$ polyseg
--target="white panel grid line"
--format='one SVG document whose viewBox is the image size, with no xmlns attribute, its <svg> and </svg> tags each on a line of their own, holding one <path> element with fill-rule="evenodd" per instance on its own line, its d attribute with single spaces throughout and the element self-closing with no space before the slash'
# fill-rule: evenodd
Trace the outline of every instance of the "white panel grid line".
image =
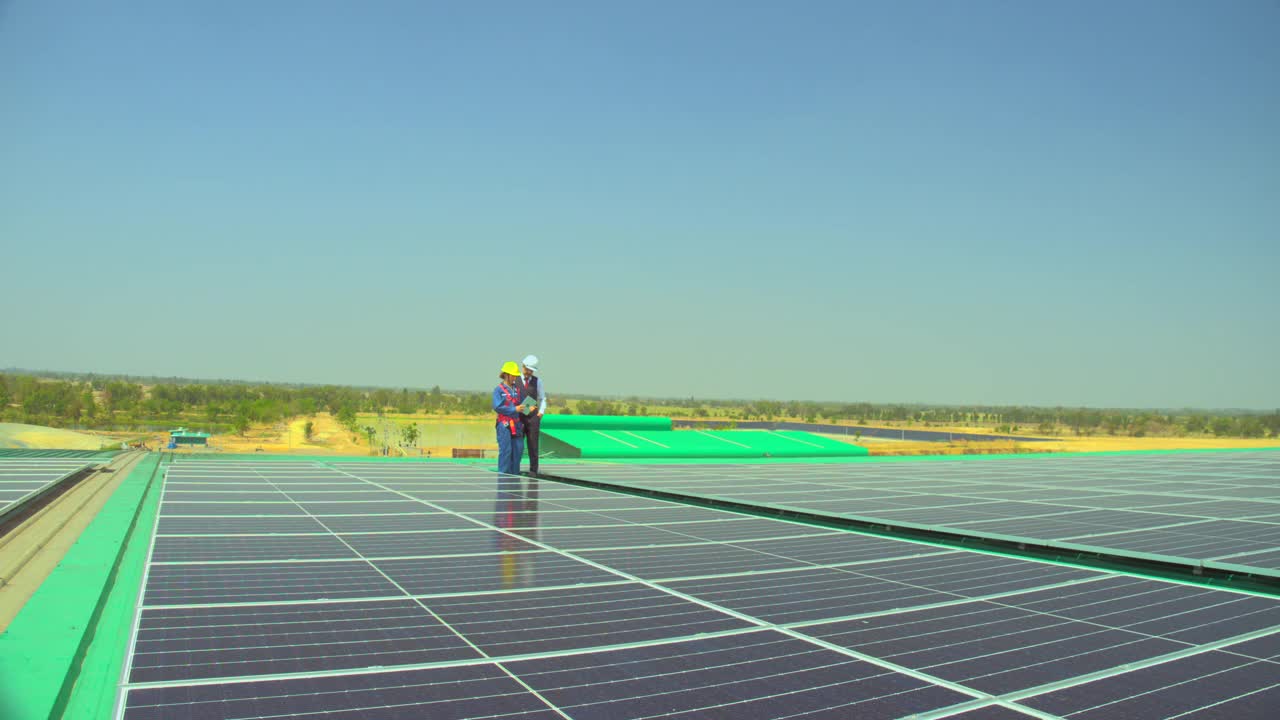
<svg viewBox="0 0 1280 720">
<path fill-rule="evenodd" d="M 769 628 L 803 641 L 822 645 L 831 650 L 916 679 L 934 685 L 941 686 L 966 695 L 986 698 L 995 701 L 996 697 L 973 689 L 902 666 L 891 663 L 801 634 L 797 632 L 730 609 L 707 602 L 695 597 L 670 588 L 657 585 L 640 577 L 581 558 L 570 552 L 562 551 L 533 540 L 527 540 L 544 548 L 606 571 L 632 580 L 660 592 L 665 593 L 763 628 Z"/>
<path fill-rule="evenodd" d="M 116 689 L 115 709 L 113 715 L 116 720 L 123 718 L 127 696 L 127 682 L 132 670 L 133 658 L 137 645 L 144 605 L 144 601 L 149 579 L 152 555 L 158 537 L 157 532 L 161 516 L 168 470 L 167 465 L 160 477 L 160 496 L 157 501 L 150 536 L 148 540 L 148 548 L 135 601 L 135 610 L 126 651 Z"/>
<path fill-rule="evenodd" d="M 1213 652 L 1252 639 L 1256 639 L 1280 632 L 1280 626 L 1247 633 L 1236 637 L 1198 645 L 1148 659 L 1131 662 L 1115 668 L 1079 675 L 1066 680 L 1045 684 L 1003 694 L 1002 698 L 1014 702 L 1027 699 L 1035 696 L 1088 684 L 1098 680 L 1121 676 L 1134 671 L 1157 666 L 1198 655 Z"/>
<path fill-rule="evenodd" d="M 523 539 L 546 550 L 631 580 L 661 593 L 671 595 L 695 604 L 739 619 L 761 628 L 771 628 L 805 642 L 814 643 L 814 639 L 791 632 L 750 616 L 743 615 L 734 611 L 707 603 L 695 597 L 689 596 L 674 590 L 656 585 L 644 579 L 592 561 L 527 538 Z M 992 698 L 972 689 L 956 686 L 943 679 L 924 676 L 910 669 L 885 663 L 873 657 L 865 656 L 847 649 L 834 646 L 830 648 L 841 654 L 902 674 L 913 677 L 931 685 L 946 687 L 966 695 Z M 460 517 L 484 527 L 490 527 L 487 523 L 456 513 Z M 416 498 L 409 498 L 427 505 L 435 507 L 441 507 Z M 520 537 L 499 527 L 497 531 Z M 441 508 L 448 512 L 453 512 L 445 508 Z M 360 479 L 357 475 L 352 478 Z"/>
<path fill-rule="evenodd" d="M 480 598 L 507 593 L 555 592 L 568 586 L 521 588 L 508 590 L 430 594 L 414 594 L 396 582 L 346 541 L 342 536 L 359 535 L 389 535 L 428 532 L 419 530 L 356 532 L 337 532 L 327 527 L 326 520 L 335 517 L 370 517 L 370 514 L 355 513 L 341 516 L 316 516 L 308 506 L 315 505 L 316 501 L 300 501 L 290 498 L 290 502 L 312 519 L 326 528 L 327 533 L 296 533 L 302 537 L 335 537 L 359 557 L 345 558 L 347 562 L 365 561 L 404 594 L 394 598 L 412 600 L 482 656 L 476 659 L 390 666 L 386 668 L 378 668 L 376 672 L 398 672 L 404 670 L 491 664 L 497 667 L 552 709 L 569 717 L 504 666 L 523 660 L 589 654 L 630 647 L 646 648 L 686 641 L 693 637 L 715 637 L 739 635 L 771 630 L 819 648 L 830 650 L 856 661 L 869 663 L 886 671 L 911 677 L 935 687 L 946 688 L 973 698 L 974 700 L 925 713 L 920 717 L 942 717 L 964 708 L 977 708 L 996 705 L 1036 717 L 1051 718 L 1056 716 L 1017 704 L 1017 700 L 1071 685 L 1052 683 L 1036 687 L 1034 692 L 1023 690 L 1013 693 L 990 694 L 969 687 L 962 682 L 954 682 L 935 676 L 924 668 L 912 669 L 884 659 L 862 653 L 804 634 L 803 630 L 808 627 L 867 617 L 879 617 L 900 614 L 905 610 L 916 611 L 970 603 L 987 602 L 1029 614 L 1050 618 L 1063 624 L 1080 623 L 1101 628 L 1090 635 L 1123 628 L 1099 622 L 1097 618 L 1081 619 L 1060 616 L 1051 611 L 1038 610 L 998 602 L 999 600 L 1054 589 L 1064 589 L 1089 585 L 1114 576 L 1100 572 L 1097 578 L 1085 578 L 983 595 L 960 596 L 956 600 L 887 611 L 792 623 L 772 623 L 756 617 L 747 612 L 739 612 L 665 586 L 661 583 L 671 580 L 714 579 L 718 578 L 811 571 L 817 569 L 839 570 L 880 562 L 895 558 L 881 558 L 843 563 L 821 563 L 790 557 L 785 554 L 749 548 L 750 544 L 781 539 L 808 539 L 839 533 L 807 534 L 790 536 L 745 538 L 736 540 L 703 540 L 695 535 L 687 536 L 700 541 L 659 546 L 657 550 L 703 546 L 721 547 L 726 546 L 751 550 L 761 555 L 803 563 L 803 567 L 698 576 L 680 576 L 664 579 L 644 577 L 612 567 L 607 562 L 597 563 L 578 554 L 583 550 L 563 550 L 550 544 L 484 521 L 471 514 L 450 508 L 448 499 L 438 503 L 408 494 L 410 492 L 428 493 L 435 485 L 430 477 L 422 478 L 421 489 L 405 491 L 384 486 L 370 479 L 332 467 L 327 469 L 432 509 L 473 525 L 474 529 L 466 532 L 485 530 L 499 533 L 534 546 L 537 550 L 434 555 L 377 556 L 378 561 L 420 559 L 451 557 L 474 557 L 498 554 L 533 554 L 547 552 L 601 570 L 619 578 L 616 582 L 590 584 L 594 587 L 639 585 L 748 623 L 751 627 L 678 638 L 667 638 L 608 646 L 596 646 L 549 652 L 492 656 L 473 643 L 461 632 L 450 626 L 422 600 L 439 597 Z M 190 680 L 165 683 L 124 683 L 125 689 L 244 682 L 291 677 L 321 677 L 331 675 L 362 675 L 372 672 L 368 667 L 356 669 L 271 675 L 258 675 L 233 678 L 211 678 L 207 680 Z M 1231 645 L 1252 637 L 1262 637 L 1280 630 L 1278 626 L 1206 644 L 1194 645 L 1186 650 L 1162 656 L 1158 663 L 1154 660 L 1144 661 L 1149 666 Z M 330 600 L 212 604 L 149 606 L 148 610 L 166 608 L 284 606 L 327 603 L 374 602 L 374 598 L 350 598 L 339 600 Z M 204 561 L 184 562 L 180 561 L 152 562 L 161 511 L 157 512 L 156 523 L 148 552 L 143 582 L 144 591 L 151 565 L 241 564 L 252 561 Z M 1142 664 L 1129 663 L 1121 667 L 1071 678 L 1072 683 L 1088 676 L 1089 681 L 1120 675 Z M 704 519 L 664 523 L 646 523 L 619 521 L 620 526 L 658 527 L 705 522 Z M 142 609 L 141 592 L 130 645 L 130 658 L 136 644 Z M 591 552 L 636 549 L 656 549 L 649 545 L 620 545 L 612 547 L 591 548 Z M 930 589 L 925 585 L 918 585 L 893 576 L 880 577 L 873 573 L 870 577 L 920 589 Z M 1160 617 L 1176 617 L 1199 610 L 1227 605 L 1229 600 Z M 296 515 L 278 516 L 235 515 L 220 516 L 187 515 L 179 517 L 199 518 L 220 517 L 242 518 L 249 517 L 300 517 Z M 274 533 L 226 533 L 223 537 L 289 536 Z M 265 474 L 259 476 L 274 489 L 287 495 L 292 489 L 286 485 L 278 486 Z M 478 490 L 473 493 L 459 491 L 457 497 L 492 495 L 492 490 Z M 568 509 L 564 512 L 586 513 L 610 517 L 597 511 Z M 336 559 L 293 560 L 285 562 L 334 562 Z M 1130 630 L 1125 631 L 1144 637 L 1161 638 L 1161 636 Z M 943 547 L 938 554 L 950 555 L 960 551 Z M 383 516 L 411 516 L 425 513 L 390 513 Z M 352 492 L 353 483 L 333 492 Z M 564 529 L 601 527 L 590 525 L 572 525 Z M 1066 563 L 1040 563 L 1077 569 Z M 165 484 L 160 491 L 162 504 L 168 489 Z M 169 535 L 169 537 L 205 537 L 200 534 L 186 535 Z M 278 560 L 261 560 L 260 564 L 283 562 Z M 1153 606 L 1176 601 L 1171 599 L 1157 602 Z M 667 617 L 671 613 L 660 613 L 651 617 Z M 988 579 L 997 579 L 1001 573 L 993 573 Z M 725 513 L 746 518 L 751 517 L 738 513 Z M 990 498 L 983 498 L 982 504 L 991 503 Z M 938 578 L 939 574 L 935 572 L 926 577 Z M 125 693 L 121 693 L 120 703 L 124 702 Z M 472 473 L 467 479 L 480 478 Z M 1070 608 L 1086 607 L 1096 602 Z M 1037 643 L 1023 647 L 1037 647 Z M 1205 590 L 1209 594 L 1218 590 Z M 1052 644 L 1052 639 L 1042 644 Z M 554 501 L 542 501 L 554 505 Z M 123 705 L 117 705 L 122 713 Z M 248 500 L 247 504 L 258 504 Z M 362 501 L 341 501 L 356 503 Z M 1088 655 L 1088 651 L 1079 654 Z"/>
<path fill-rule="evenodd" d="M 434 619 L 456 635 L 475 651 L 483 657 L 489 658 L 488 653 L 474 643 L 465 635 L 459 632 L 450 624 L 424 603 L 415 599 L 416 603 Z M 518 677 L 500 665 L 496 665 L 513 680 L 545 704 L 549 708 L 567 720 L 571 719 Z M 370 566 L 375 568 L 389 582 L 404 593 L 406 597 L 413 599 L 413 595 L 392 578 L 371 562 L 368 562 Z M 334 533 L 338 538 L 359 556 L 363 558 L 359 551 Z M 316 518 L 319 522 L 323 524 L 323 520 Z"/>
</svg>

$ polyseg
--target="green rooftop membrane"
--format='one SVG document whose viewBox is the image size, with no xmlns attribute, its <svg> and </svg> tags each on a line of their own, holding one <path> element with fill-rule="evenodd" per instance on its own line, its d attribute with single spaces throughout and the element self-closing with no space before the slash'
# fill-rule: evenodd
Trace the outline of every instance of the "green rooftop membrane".
<svg viewBox="0 0 1280 720">
<path fill-rule="evenodd" d="M 640 418 L 597 416 L 545 416 L 541 428 L 541 452 L 544 457 L 602 459 L 664 459 L 831 458 L 868 456 L 867 448 L 804 432 L 794 431 L 734 430 L 723 431 L 673 430 L 669 418 Z"/>
<path fill-rule="evenodd" d="M 673 423 L 670 417 L 630 416 L 564 415 L 547 415 L 542 418 L 541 425 L 542 432 L 572 430 L 592 430 L 673 431 Z"/>
</svg>

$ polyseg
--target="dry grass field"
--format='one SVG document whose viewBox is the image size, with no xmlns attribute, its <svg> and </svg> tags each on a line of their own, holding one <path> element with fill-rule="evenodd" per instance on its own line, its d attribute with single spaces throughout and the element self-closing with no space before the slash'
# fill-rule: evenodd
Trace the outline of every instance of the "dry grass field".
<svg viewBox="0 0 1280 720">
<path fill-rule="evenodd" d="M 1095 436 L 1081 436 L 1035 442 L 1008 440 L 978 441 L 928 442 L 885 440 L 863 438 L 855 443 L 868 448 L 872 456 L 951 455 L 986 454 L 1059 453 L 1208 449 L 1273 448 L 1280 447 L 1280 440 L 1271 439 L 1203 438 Z M 855 442 L 852 438 L 842 435 L 828 435 L 834 439 Z M 972 428 L 966 432 L 978 432 Z"/>
<path fill-rule="evenodd" d="M 454 448 L 497 450 L 489 416 L 391 415 L 380 418 L 363 414 L 356 419 L 359 427 L 375 427 L 375 452 L 364 433 L 353 434 L 324 412 L 273 424 L 252 426 L 244 436 L 229 434 L 213 436 L 208 449 L 181 449 L 181 453 L 262 453 L 277 454 L 367 456 L 380 452 L 384 437 L 391 439 L 392 453 L 397 456 L 450 457 Z M 826 437 L 866 446 L 874 456 L 946 455 L 1099 452 L 1192 449 L 1280 448 L 1280 440 L 1200 437 L 1067 436 L 1036 442 L 1012 440 L 933 442 L 905 441 L 833 434 Z M 69 431 L 32 425 L 0 425 L 0 447 L 88 449 L 141 440 L 153 448 L 164 448 L 167 438 L 164 433 Z M 415 422 L 422 433 L 417 447 L 399 448 L 400 428 Z M 990 434 L 992 427 L 916 427 L 911 429 Z M 314 423 L 311 437 L 307 439 L 304 427 L 308 421 Z"/>
<path fill-rule="evenodd" d="M 362 456 L 375 455 L 365 435 L 352 433 L 341 425 L 328 413 L 321 412 L 313 416 L 291 418 L 287 423 L 254 426 L 244 435 L 219 435 L 211 439 L 211 448 L 215 451 L 230 453 L 253 453 Z M 392 452 L 394 456 L 450 457 L 454 447 L 496 449 L 496 442 L 488 418 L 468 418 L 434 415 L 389 416 L 384 419 L 361 415 L 356 422 L 361 427 L 370 426 L 375 428 L 375 444 L 380 451 L 385 428 L 392 441 Z M 423 434 L 417 448 L 399 448 L 399 426 L 416 422 Z M 473 425 L 476 431 L 463 434 L 453 431 L 458 425 Z M 305 426 L 308 421 L 313 423 L 312 437 L 307 440 Z M 202 449 L 188 452 L 207 452 Z"/>
</svg>

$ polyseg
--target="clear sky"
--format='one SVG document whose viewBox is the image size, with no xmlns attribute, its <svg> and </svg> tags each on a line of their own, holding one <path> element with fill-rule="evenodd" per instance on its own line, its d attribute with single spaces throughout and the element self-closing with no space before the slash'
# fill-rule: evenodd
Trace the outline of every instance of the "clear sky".
<svg viewBox="0 0 1280 720">
<path fill-rule="evenodd" d="M 1280 9 L 1276 0 L 771 2 L 525 3 L 0 0 L 0 367 L 412 387 L 491 388 L 502 361 L 539 354 L 551 392 L 857 401 L 1275 409 L 1280 403 Z"/>
</svg>

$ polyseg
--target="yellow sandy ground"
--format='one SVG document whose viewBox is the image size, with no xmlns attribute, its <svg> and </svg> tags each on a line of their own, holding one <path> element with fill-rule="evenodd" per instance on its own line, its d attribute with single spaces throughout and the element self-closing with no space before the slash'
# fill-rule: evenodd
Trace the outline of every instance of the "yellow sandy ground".
<svg viewBox="0 0 1280 720">
<path fill-rule="evenodd" d="M 105 444 L 109 444 L 111 440 L 85 433 L 48 427 L 15 423 L 0 423 L 0 448 L 58 449 L 81 450 L 98 450 Z"/>
<path fill-rule="evenodd" d="M 299 417 L 275 425 L 251 427 L 245 436 L 231 435 L 219 435 L 211 439 L 211 447 L 216 451 L 231 453 L 252 453 L 363 456 L 373 454 L 364 435 L 354 435 L 344 428 L 326 411 L 313 416 Z M 421 456 L 450 457 L 454 447 L 450 445 L 423 446 Z M 306 440 L 305 425 L 309 420 L 313 423 L 312 439 Z M 440 421 L 442 416 L 404 416 L 404 417 Z M 411 450 L 395 450 L 401 456 L 419 456 Z M 190 452 L 205 452 L 200 449 Z"/>
<path fill-rule="evenodd" d="M 1263 440 L 1220 438 L 1142 438 L 1099 436 L 1083 437 L 1037 442 L 1003 440 L 986 442 L 962 441 L 945 443 L 904 441 L 869 441 L 865 439 L 858 443 L 868 447 L 871 455 L 950 455 L 973 454 L 1005 454 L 1043 452 L 1060 453 L 1193 449 L 1280 448 L 1280 441 L 1275 439 Z M 832 435 L 832 438 L 854 442 L 845 436 Z"/>
</svg>

